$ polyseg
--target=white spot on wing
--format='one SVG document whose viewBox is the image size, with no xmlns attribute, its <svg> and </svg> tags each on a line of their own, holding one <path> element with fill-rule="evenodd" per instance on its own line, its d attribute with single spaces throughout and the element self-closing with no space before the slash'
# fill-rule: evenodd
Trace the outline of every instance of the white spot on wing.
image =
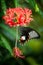
<svg viewBox="0 0 43 65">
<path fill-rule="evenodd" d="M 33 38 L 38 37 L 38 36 L 37 32 L 33 31 L 32 31 L 29 33 L 30 39 Z"/>
<path fill-rule="evenodd" d="M 24 40 L 27 38 L 24 36 L 22 36 L 21 39 Z"/>
</svg>

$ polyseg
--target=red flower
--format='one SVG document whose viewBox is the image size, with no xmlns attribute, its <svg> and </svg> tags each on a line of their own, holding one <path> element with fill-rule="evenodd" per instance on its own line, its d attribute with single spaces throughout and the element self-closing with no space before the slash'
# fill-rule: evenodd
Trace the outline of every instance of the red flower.
<svg viewBox="0 0 43 65">
<path fill-rule="evenodd" d="M 19 25 L 22 26 L 29 24 L 31 20 L 32 21 L 33 20 L 31 16 L 32 15 L 32 11 L 27 8 L 21 9 L 23 8 L 10 8 L 6 10 L 6 15 L 3 16 L 3 19 L 6 21 L 4 22 L 10 26 L 10 27 Z"/>
<path fill-rule="evenodd" d="M 23 54 L 21 50 L 17 47 L 16 47 L 14 48 L 13 49 L 13 53 L 15 57 L 24 58 L 26 57 L 24 56 L 23 55 Z"/>
</svg>

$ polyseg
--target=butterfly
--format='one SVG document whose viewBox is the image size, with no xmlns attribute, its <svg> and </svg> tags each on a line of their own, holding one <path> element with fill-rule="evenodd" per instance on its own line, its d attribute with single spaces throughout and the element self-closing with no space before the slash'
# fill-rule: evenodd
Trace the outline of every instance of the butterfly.
<svg viewBox="0 0 43 65">
<path fill-rule="evenodd" d="M 35 30 L 29 27 L 20 27 L 20 41 L 23 45 L 26 41 L 33 39 L 36 39 L 40 38 L 40 34 Z"/>
</svg>

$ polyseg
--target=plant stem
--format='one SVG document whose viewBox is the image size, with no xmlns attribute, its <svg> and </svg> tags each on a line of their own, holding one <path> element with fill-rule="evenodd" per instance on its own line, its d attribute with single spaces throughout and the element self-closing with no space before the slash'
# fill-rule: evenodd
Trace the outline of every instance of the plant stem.
<svg viewBox="0 0 43 65">
<path fill-rule="evenodd" d="M 18 25 L 16 28 L 16 38 L 15 47 L 17 47 L 18 35 Z"/>
</svg>

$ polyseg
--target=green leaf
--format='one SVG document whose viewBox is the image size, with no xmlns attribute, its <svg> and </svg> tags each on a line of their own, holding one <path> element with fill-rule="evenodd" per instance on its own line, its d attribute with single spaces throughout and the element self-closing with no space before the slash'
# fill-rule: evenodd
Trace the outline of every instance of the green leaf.
<svg viewBox="0 0 43 65">
<path fill-rule="evenodd" d="M 11 57 L 11 55 L 7 49 L 5 47 L 1 46 L 0 47 L 0 64 L 2 64 L 6 59 Z"/>
<path fill-rule="evenodd" d="M 2 11 L 5 15 L 6 8 L 6 5 L 5 0 L 1 0 L 1 5 Z"/>
<path fill-rule="evenodd" d="M 16 34 L 16 27 L 12 28 L 11 28 L 4 24 L 1 24 L 2 32 L 3 34 L 12 40 L 15 40 Z M 19 36 L 18 34 L 18 38 L 19 40 Z"/>
<path fill-rule="evenodd" d="M 34 58 L 30 57 L 25 60 L 29 63 L 31 64 L 29 65 L 41 65 L 37 63 Z"/>
<path fill-rule="evenodd" d="M 13 5 L 14 3 L 15 7 L 19 7 L 19 3 L 18 0 L 13 0 Z"/>
<path fill-rule="evenodd" d="M 12 53 L 12 49 L 9 43 L 4 36 L 1 35 L 1 39 L 5 48 L 9 50 L 7 51 L 9 51 L 12 56 L 13 54 Z"/>
</svg>

